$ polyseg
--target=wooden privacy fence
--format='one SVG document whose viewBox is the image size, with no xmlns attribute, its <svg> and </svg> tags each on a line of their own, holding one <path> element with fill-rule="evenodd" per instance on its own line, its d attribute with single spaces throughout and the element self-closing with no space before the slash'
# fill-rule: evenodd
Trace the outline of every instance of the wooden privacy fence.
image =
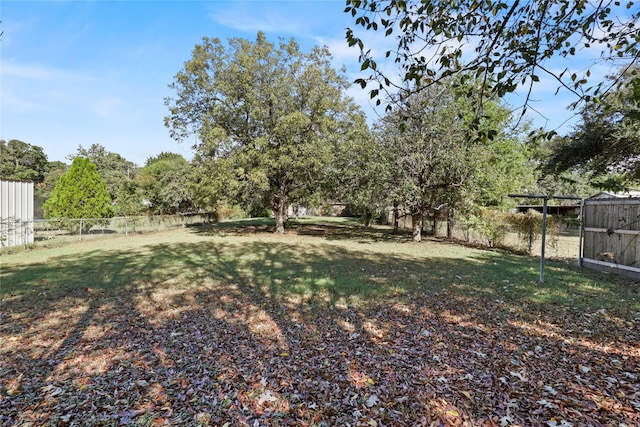
<svg viewBox="0 0 640 427">
<path fill-rule="evenodd" d="M 582 250 L 580 262 L 582 266 L 590 268 L 618 273 L 636 279 L 640 279 L 640 198 L 612 198 L 610 199 L 585 199 L 583 207 L 583 237 Z"/>
</svg>

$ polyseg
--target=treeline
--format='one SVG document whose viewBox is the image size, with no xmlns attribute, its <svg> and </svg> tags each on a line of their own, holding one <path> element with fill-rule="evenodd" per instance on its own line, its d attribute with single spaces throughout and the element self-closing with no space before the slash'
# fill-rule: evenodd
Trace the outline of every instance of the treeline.
<svg viewBox="0 0 640 427">
<path fill-rule="evenodd" d="M 172 214 L 197 210 L 190 187 L 193 177 L 193 165 L 179 154 L 164 152 L 148 158 L 143 166 L 138 166 L 117 153 L 111 152 L 101 145 L 93 144 L 90 148 L 78 147 L 76 152 L 68 155 L 69 164 L 58 161 L 49 162 L 43 148 L 16 139 L 7 141 L 0 139 L 0 178 L 33 181 L 35 196 L 45 202 L 45 216 L 67 218 L 125 216 L 147 214 Z"/>
<path fill-rule="evenodd" d="M 346 94 L 349 82 L 342 73 L 330 67 L 331 55 L 325 47 L 302 53 L 294 40 L 271 43 L 260 32 L 254 41 L 243 39 L 203 39 L 170 86 L 176 93 L 165 100 L 169 113 L 164 123 L 177 141 L 195 141 L 198 196 L 212 203 L 232 202 L 248 211 L 271 210 L 276 218 L 276 232 L 284 231 L 289 206 L 310 206 L 331 199 L 349 203 L 368 224 L 380 211 L 390 208 L 409 210 L 413 221 L 414 239 L 420 241 L 425 212 L 446 207 L 449 214 L 472 225 L 486 207 L 504 210 L 515 204 L 508 193 L 527 193 L 589 196 L 596 186 L 617 190 L 633 185 L 638 176 L 633 165 L 639 150 L 627 133 L 637 136 L 637 91 L 622 83 L 633 80 L 636 70 L 630 67 L 610 79 L 617 83 L 604 104 L 604 97 L 586 104 L 583 111 L 584 125 L 565 137 L 531 129 L 529 124 L 511 114 L 511 109 L 496 95 L 486 94 L 478 104 L 477 90 L 487 83 L 475 73 L 456 73 L 439 79 L 438 84 L 417 86 L 417 82 L 404 81 L 409 87 L 388 94 L 388 113 L 369 126 L 362 112 Z M 608 140 L 598 140 L 599 124 L 607 123 Z M 619 148 L 613 158 L 609 149 L 615 143 Z M 384 85 L 370 94 L 379 97 Z M 597 162 L 592 162 L 591 154 L 597 154 Z"/>
<path fill-rule="evenodd" d="M 225 43 L 217 39 L 203 38 L 170 86 L 176 94 L 164 100 L 169 112 L 164 122 L 174 140 L 195 142 L 192 162 L 173 152 L 150 157 L 141 168 L 96 143 L 88 149 L 81 147 L 67 158 L 74 161 L 70 168 L 61 162 L 48 162 L 42 149 L 17 140 L 1 141 L 1 177 L 34 180 L 38 194 L 46 199 L 45 215 L 74 218 L 80 210 L 87 216 L 86 199 L 100 199 L 100 215 L 170 214 L 193 211 L 227 211 L 232 206 L 251 216 L 274 215 L 277 232 L 284 232 L 291 207 L 316 207 L 330 200 L 348 203 L 367 225 L 390 208 L 410 213 L 413 225 L 413 240 L 420 241 L 425 214 L 446 209 L 450 219 L 470 225 L 487 223 L 486 209 L 504 211 L 516 204 L 508 193 L 589 196 L 597 189 L 622 190 L 634 186 L 640 174 L 639 92 L 633 84 L 638 67 L 629 67 L 609 79 L 616 83 L 605 97 L 585 103 L 576 129 L 563 136 L 532 129 L 529 123 L 513 116 L 510 108 L 498 96 L 485 96 L 479 106 L 474 96 L 479 84 L 474 74 L 456 74 L 425 87 L 409 87 L 388 96 L 389 110 L 371 124 L 347 93 L 350 85 L 343 72 L 332 68 L 329 50 L 319 47 L 304 53 L 293 39 L 274 44 L 260 32 L 255 40 L 232 39 Z M 89 186 L 76 183 L 89 182 L 101 189 L 79 196 Z M 71 213 L 66 206 L 78 206 Z M 76 203 L 71 196 L 85 201 Z"/>
</svg>

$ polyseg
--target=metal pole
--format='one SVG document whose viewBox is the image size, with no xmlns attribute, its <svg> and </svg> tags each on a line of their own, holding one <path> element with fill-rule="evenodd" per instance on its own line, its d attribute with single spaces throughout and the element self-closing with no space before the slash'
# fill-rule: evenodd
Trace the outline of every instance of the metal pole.
<svg viewBox="0 0 640 427">
<path fill-rule="evenodd" d="M 581 202 L 580 208 L 579 225 L 579 259 L 578 264 L 581 268 L 583 265 L 583 248 L 584 240 L 583 242 L 584 236 L 583 232 L 584 224 L 584 198 Z"/>
<path fill-rule="evenodd" d="M 541 247 L 540 266 L 540 270 L 539 283 L 543 284 L 544 280 L 544 274 L 545 256 L 546 234 L 547 207 L 548 200 L 548 196 L 543 197 L 543 215 L 542 220 Z"/>
</svg>

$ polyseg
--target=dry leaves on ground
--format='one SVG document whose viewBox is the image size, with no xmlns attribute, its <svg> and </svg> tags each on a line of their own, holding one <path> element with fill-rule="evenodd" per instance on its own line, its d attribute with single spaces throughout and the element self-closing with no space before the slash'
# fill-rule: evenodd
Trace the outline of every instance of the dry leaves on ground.
<svg viewBox="0 0 640 427">
<path fill-rule="evenodd" d="M 189 290 L 167 297 L 131 296 L 124 293 L 70 295 L 62 302 L 36 297 L 5 303 L 1 324 L 1 425 L 252 425 L 451 425 L 522 426 L 635 425 L 640 424 L 640 339 L 636 324 L 609 317 L 606 312 L 583 313 L 561 310 L 529 314 L 526 307 L 507 306 L 499 301 L 464 301 L 452 294 L 439 293 L 408 303 L 373 304 L 359 308 L 341 306 L 324 308 L 271 300 L 251 288 L 231 285 L 213 289 Z"/>
</svg>

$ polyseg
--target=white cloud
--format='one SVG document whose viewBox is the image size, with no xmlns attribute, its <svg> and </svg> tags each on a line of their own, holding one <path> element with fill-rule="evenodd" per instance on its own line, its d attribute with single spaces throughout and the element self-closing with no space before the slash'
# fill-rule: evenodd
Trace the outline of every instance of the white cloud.
<svg viewBox="0 0 640 427">
<path fill-rule="evenodd" d="M 360 53 L 357 47 L 350 47 L 345 37 L 339 38 L 326 38 L 328 37 L 315 36 L 313 38 L 318 46 L 326 46 L 334 58 L 334 62 L 343 62 L 346 60 L 352 62 L 357 62 Z"/>
<path fill-rule="evenodd" d="M 108 97 L 99 99 L 97 103 L 93 107 L 93 111 L 101 117 L 104 118 L 112 117 L 115 114 L 120 110 L 123 103 L 121 99 L 115 98 Z"/>
<path fill-rule="evenodd" d="M 6 110 L 25 111 L 36 109 L 37 105 L 27 100 L 16 95 L 9 90 L 6 89 L 6 85 L 0 85 L 0 96 L 2 100 L 2 110 Z"/>
<path fill-rule="evenodd" d="M 59 75 L 58 71 L 39 66 L 19 64 L 7 60 L 3 61 L 0 73 L 1 73 L 2 77 L 15 77 L 24 79 L 47 80 L 53 80 Z"/>
<path fill-rule="evenodd" d="M 91 77 L 77 72 L 40 65 L 34 64 L 23 64 L 10 59 L 3 59 L 0 68 L 0 76 L 3 78 L 13 78 L 33 80 L 65 80 L 70 79 L 91 80 Z"/>
<path fill-rule="evenodd" d="M 262 7 L 256 7 L 256 3 L 237 2 L 233 6 L 224 10 L 217 8 L 210 13 L 211 19 L 218 24 L 233 29 L 245 32 L 253 32 L 262 31 L 266 33 L 282 33 L 297 34 L 301 33 L 303 28 L 302 21 L 283 14 L 271 11 Z"/>
</svg>

